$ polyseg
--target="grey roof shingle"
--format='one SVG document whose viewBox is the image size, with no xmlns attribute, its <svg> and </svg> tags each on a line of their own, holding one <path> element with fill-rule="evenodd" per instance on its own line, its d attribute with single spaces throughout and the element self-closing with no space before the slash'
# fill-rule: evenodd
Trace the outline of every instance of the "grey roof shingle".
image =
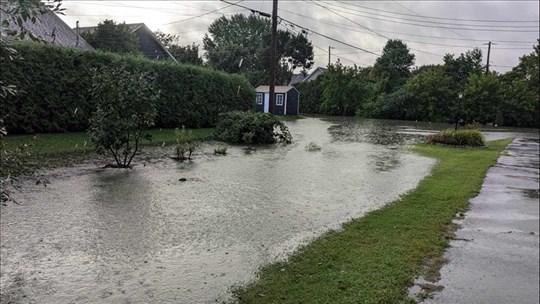
<svg viewBox="0 0 540 304">
<path fill-rule="evenodd" d="M 79 35 L 73 30 L 53 12 L 46 9 L 44 13 L 38 13 L 36 16 L 36 22 L 26 21 L 23 25 L 24 28 L 35 36 L 47 42 L 48 42 L 66 47 L 89 50 L 93 50 L 93 47 L 89 44 Z M 0 10 L 0 20 L 10 20 L 17 17 L 7 14 L 4 10 Z M 9 30 L 18 30 L 18 28 L 12 21 L 7 28 Z M 7 7 L 8 3 L 2 2 L 2 8 Z M 25 37 L 25 40 L 30 40 L 30 37 Z"/>
</svg>

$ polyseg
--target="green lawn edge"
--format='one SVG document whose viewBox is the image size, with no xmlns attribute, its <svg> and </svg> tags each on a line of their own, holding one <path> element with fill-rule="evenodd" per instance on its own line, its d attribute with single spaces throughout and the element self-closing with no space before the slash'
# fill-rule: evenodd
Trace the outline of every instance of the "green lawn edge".
<svg viewBox="0 0 540 304">
<path fill-rule="evenodd" d="M 341 230 L 328 232 L 292 255 L 288 261 L 275 263 L 264 267 L 260 270 L 257 280 L 244 287 L 238 287 L 232 291 L 239 303 L 400 303 L 412 301 L 407 295 L 407 287 L 411 286 L 427 261 L 441 257 L 448 244 L 448 228 L 457 213 L 466 211 L 469 199 L 478 194 L 487 170 L 495 164 L 499 155 L 511 141 L 510 139 L 487 142 L 486 148 L 458 148 L 438 145 L 418 144 L 412 147 L 411 151 L 437 160 L 429 175 L 422 180 L 416 188 L 390 204 L 363 217 L 344 224 Z"/>
<path fill-rule="evenodd" d="M 50 133 L 31 135 L 10 135 L 4 138 L 7 150 L 13 149 L 23 144 L 28 144 L 33 143 L 31 151 L 44 155 L 55 154 L 80 153 L 89 152 L 93 152 L 94 148 L 89 142 L 87 132 L 70 132 L 68 133 Z M 152 141 L 142 141 L 142 145 L 155 145 L 172 144 L 175 140 L 175 129 L 150 129 L 149 132 L 152 136 Z M 199 129 L 190 129 L 194 137 L 199 140 L 204 140 L 213 137 L 215 128 L 201 128 Z"/>
</svg>

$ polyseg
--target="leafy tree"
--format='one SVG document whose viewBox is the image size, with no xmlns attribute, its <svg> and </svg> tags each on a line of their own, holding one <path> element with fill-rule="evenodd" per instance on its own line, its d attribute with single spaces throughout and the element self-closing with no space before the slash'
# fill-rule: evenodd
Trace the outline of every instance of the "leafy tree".
<svg viewBox="0 0 540 304">
<path fill-rule="evenodd" d="M 455 112 L 452 108 L 452 104 L 456 99 L 456 94 L 453 88 L 452 78 L 446 75 L 441 68 L 433 68 L 424 70 L 414 77 L 408 80 L 404 86 L 404 88 L 411 96 L 414 105 L 411 110 L 415 113 L 408 118 L 413 119 L 432 121 L 442 121 L 449 116 L 453 117 Z"/>
<path fill-rule="evenodd" d="M 415 104 L 411 94 L 405 89 L 402 87 L 391 93 L 384 93 L 379 95 L 375 99 L 364 104 L 362 108 L 362 116 L 373 118 L 390 119 L 410 119 L 408 120 L 416 119 L 419 115 Z"/>
<path fill-rule="evenodd" d="M 518 65 L 509 72 L 501 76 L 504 88 L 504 100 L 501 109 L 505 125 L 512 125 L 526 127 L 540 127 L 540 82 L 539 78 L 540 68 L 540 60 L 539 56 L 540 50 L 539 43 L 533 47 L 534 51 L 527 55 L 521 57 Z"/>
<path fill-rule="evenodd" d="M 199 57 L 199 45 L 194 44 L 190 45 L 182 46 L 178 44 L 180 36 L 171 34 L 167 34 L 160 31 L 153 32 L 156 37 L 165 47 L 178 62 L 195 65 L 202 65 L 203 63 L 202 58 Z"/>
<path fill-rule="evenodd" d="M 321 105 L 321 111 L 326 114 L 333 115 L 355 115 L 358 109 L 363 103 L 372 98 L 373 92 L 372 84 L 368 80 L 365 74 L 357 67 L 346 67 L 338 63 L 335 65 L 330 65 L 322 81 L 322 85 L 324 89 L 323 94 L 323 101 Z"/>
<path fill-rule="evenodd" d="M 480 74 L 484 72 L 482 61 L 482 51 L 476 47 L 475 49 L 467 51 L 464 55 L 463 52 L 459 57 L 455 58 L 453 54 L 446 54 L 443 59 L 444 61 L 444 66 L 446 70 L 446 74 L 451 77 L 460 90 L 465 87 L 468 78 L 470 74 Z"/>
<path fill-rule="evenodd" d="M 169 51 L 177 61 L 184 63 L 196 65 L 203 65 L 203 60 L 199 56 L 199 45 L 193 44 L 191 45 L 180 46 L 178 45 L 174 45 L 169 48 Z"/>
<path fill-rule="evenodd" d="M 525 81 L 520 79 L 515 79 L 510 82 L 504 83 L 502 89 L 502 100 L 499 106 L 498 113 L 498 119 L 497 123 L 508 126 L 527 127 L 539 127 L 538 120 L 539 111 L 538 110 L 539 103 L 538 99 L 538 95 L 531 91 L 529 87 Z"/>
<path fill-rule="evenodd" d="M 415 61 L 415 55 L 411 54 L 406 44 L 399 40 L 394 40 L 390 39 L 383 49 L 382 55 L 378 57 L 373 67 L 372 73 L 378 81 L 379 91 L 388 93 L 393 91 L 403 84 L 410 75 L 412 67 Z"/>
<path fill-rule="evenodd" d="M 110 153 L 114 158 L 116 163 L 113 167 L 126 168 L 130 167 L 131 161 L 138 151 L 140 142 L 144 139 L 151 140 L 151 135 L 145 131 L 153 125 L 156 114 L 155 103 L 159 96 L 159 92 L 155 89 L 152 78 L 145 74 L 130 72 L 123 68 L 117 68 L 111 70 L 105 69 L 95 74 L 92 82 L 91 95 L 97 104 L 97 109 L 90 120 L 91 124 L 89 131 L 90 140 L 94 145 L 97 152 L 101 154 Z"/>
<path fill-rule="evenodd" d="M 463 104 L 462 109 L 467 121 L 475 121 L 483 124 L 496 122 L 495 121 L 497 109 L 502 99 L 500 94 L 501 88 L 501 82 L 495 74 L 490 73 L 488 74 L 472 74 L 469 78 L 463 94 Z"/>
<path fill-rule="evenodd" d="M 99 23 L 96 29 L 92 32 L 83 32 L 81 35 L 87 42 L 95 48 L 100 50 L 124 54 L 136 54 L 140 53 L 138 49 L 138 39 L 127 24 L 123 23 L 118 24 L 112 20 L 106 20 L 101 23 Z"/>
<path fill-rule="evenodd" d="M 261 82 L 267 82 L 266 77 L 262 79 L 254 79 L 253 75 L 267 75 L 270 67 L 270 40 L 271 25 L 269 20 L 253 15 L 247 16 L 240 14 L 235 14 L 229 18 L 222 17 L 214 21 L 208 28 L 208 32 L 203 39 L 203 44 L 209 65 L 217 69 L 232 73 L 251 73 L 252 84 L 256 85 Z M 310 68 L 313 63 L 313 48 L 311 44 L 303 34 L 293 35 L 289 32 L 278 30 L 277 59 L 277 63 L 285 61 L 286 65 L 285 73 L 279 73 L 278 83 L 290 77 L 291 71 L 297 68 Z"/>
</svg>

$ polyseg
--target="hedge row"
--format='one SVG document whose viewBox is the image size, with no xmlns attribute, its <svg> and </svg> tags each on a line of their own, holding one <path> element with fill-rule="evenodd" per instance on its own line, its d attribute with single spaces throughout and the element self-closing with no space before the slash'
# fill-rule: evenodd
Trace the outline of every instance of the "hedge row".
<svg viewBox="0 0 540 304">
<path fill-rule="evenodd" d="M 307 114 L 318 114 L 322 113 L 320 107 L 323 100 L 323 91 L 324 91 L 322 83 L 323 76 L 319 76 L 318 78 L 313 81 L 299 83 L 296 86 L 300 93 L 301 102 L 300 107 L 300 112 Z"/>
<path fill-rule="evenodd" d="M 115 54 L 91 51 L 80 51 L 47 45 L 28 43 L 15 45 L 18 57 L 9 61 L 10 54 L 1 47 L 0 56 L 2 67 L 0 79 L 3 83 L 16 85 L 20 93 L 15 96 L 7 96 L 0 109 L 0 117 L 5 117 L 6 128 L 12 133 L 59 132 L 87 130 L 89 124 L 88 120 L 96 105 L 90 98 L 89 91 L 94 70 L 102 67 L 124 66 L 127 70 L 147 72 L 155 77 L 156 85 L 161 92 L 157 105 L 158 113 L 155 126 L 165 128 L 183 126 L 190 127 L 201 127 L 214 125 L 220 112 L 235 110 L 246 110 L 251 108 L 255 93 L 253 88 L 244 77 L 220 72 L 198 67 L 167 62 L 159 62 L 132 56 L 120 56 Z"/>
</svg>

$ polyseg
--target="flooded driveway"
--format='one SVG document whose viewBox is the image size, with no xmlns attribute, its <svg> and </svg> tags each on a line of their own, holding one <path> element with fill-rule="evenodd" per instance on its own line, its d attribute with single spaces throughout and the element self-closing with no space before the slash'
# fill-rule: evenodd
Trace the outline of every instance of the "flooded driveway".
<svg viewBox="0 0 540 304">
<path fill-rule="evenodd" d="M 377 208 L 413 188 L 430 170 L 433 160 L 408 153 L 405 147 L 425 132 L 414 126 L 363 121 L 341 121 L 337 124 L 312 117 L 288 123 L 294 140 L 294 144 L 262 147 L 250 152 L 242 147 L 229 147 L 228 156 L 215 156 L 211 154 L 216 145 L 204 144 L 192 162 L 179 163 L 162 156 L 173 148 L 148 148 L 147 155 L 162 155 L 157 159 L 139 159 L 134 169 L 97 169 L 95 165 L 60 169 L 48 173 L 51 184 L 47 187 L 27 185 L 16 197 L 23 205 L 10 205 L 1 209 L 1 303 L 204 303 L 227 300 L 231 286 L 253 280 L 259 266 L 285 257 L 296 248 L 329 229 L 339 228 L 341 223 Z M 304 149 L 312 141 L 323 149 L 311 152 Z"/>
</svg>

